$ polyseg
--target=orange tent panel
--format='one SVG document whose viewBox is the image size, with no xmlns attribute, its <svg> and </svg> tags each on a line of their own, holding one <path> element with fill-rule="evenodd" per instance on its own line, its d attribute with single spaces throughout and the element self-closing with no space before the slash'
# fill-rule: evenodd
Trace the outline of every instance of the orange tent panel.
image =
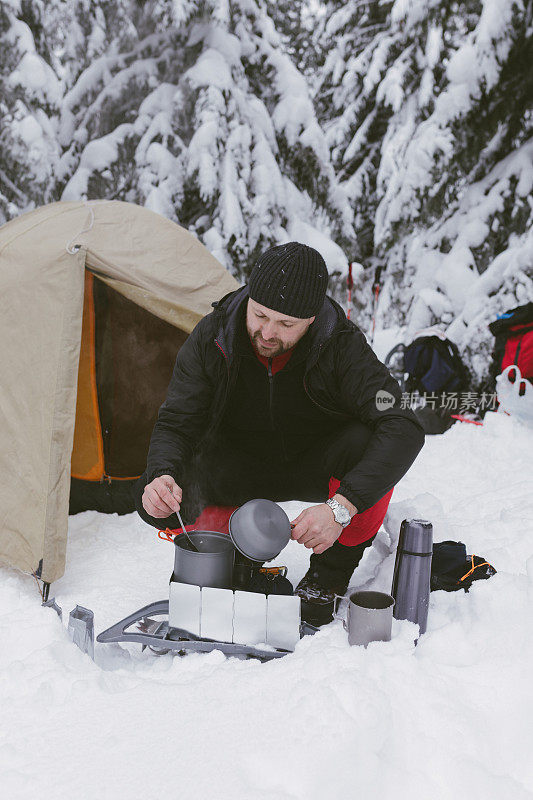
<svg viewBox="0 0 533 800">
<path fill-rule="evenodd" d="M 79 364 L 75 430 L 71 466 L 71 476 L 78 479 L 99 481 L 104 477 L 104 453 L 97 394 L 95 351 L 95 323 L 93 274 L 85 270 L 85 286 L 81 344 Z"/>
</svg>

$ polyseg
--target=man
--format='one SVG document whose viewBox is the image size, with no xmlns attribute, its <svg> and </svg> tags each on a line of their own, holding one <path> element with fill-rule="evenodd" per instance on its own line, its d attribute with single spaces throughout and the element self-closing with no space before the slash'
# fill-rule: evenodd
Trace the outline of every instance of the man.
<svg viewBox="0 0 533 800">
<path fill-rule="evenodd" d="M 214 304 L 215 310 L 200 321 L 178 354 L 166 401 L 162 405 L 151 439 L 146 472 L 137 485 L 137 509 L 144 520 L 158 527 L 178 528 L 175 512 L 181 509 L 190 520 L 205 505 L 239 505 L 253 498 L 317 501 L 294 520 L 292 537 L 313 552 L 309 571 L 295 590 L 302 598 L 303 617 L 316 624 L 330 620 L 335 593 L 343 594 L 365 548 L 371 544 L 384 516 L 392 490 L 411 465 L 424 443 L 423 430 L 410 410 L 400 408 L 400 387 L 373 353 L 361 331 L 347 319 L 339 305 L 326 295 L 328 276 L 325 261 L 315 249 L 296 242 L 269 248 L 257 261 L 247 285 Z M 366 516 L 373 520 L 373 528 L 357 523 Z"/>
</svg>

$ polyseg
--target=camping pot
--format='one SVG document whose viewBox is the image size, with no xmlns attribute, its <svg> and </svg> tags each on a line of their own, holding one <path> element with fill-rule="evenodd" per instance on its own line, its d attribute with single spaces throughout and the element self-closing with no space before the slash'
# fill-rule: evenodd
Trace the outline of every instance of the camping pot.
<svg viewBox="0 0 533 800">
<path fill-rule="evenodd" d="M 199 552 L 192 550 L 188 541 L 183 535 L 177 534 L 174 539 L 175 551 L 174 571 L 170 580 L 176 582 L 196 585 L 201 587 L 232 588 L 235 548 L 228 535 L 217 532 L 207 531 L 195 531 L 188 534 Z"/>
<path fill-rule="evenodd" d="M 396 557 L 391 595 L 395 598 L 394 615 L 395 619 L 404 619 L 409 620 L 419 625 L 420 634 L 426 632 L 430 592 L 431 565 L 433 548 L 433 528 L 430 522 L 423 520 L 412 519 L 402 521 Z"/>
</svg>

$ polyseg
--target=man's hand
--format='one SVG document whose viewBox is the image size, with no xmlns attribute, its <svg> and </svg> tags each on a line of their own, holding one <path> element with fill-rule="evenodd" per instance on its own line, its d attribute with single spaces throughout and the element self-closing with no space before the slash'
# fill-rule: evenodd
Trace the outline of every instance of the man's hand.
<svg viewBox="0 0 533 800">
<path fill-rule="evenodd" d="M 322 553 L 334 544 L 341 534 L 343 529 L 340 523 L 335 522 L 331 508 L 324 503 L 304 510 L 292 523 L 292 538 L 296 540 L 308 548 L 312 548 L 315 554 Z"/>
<path fill-rule="evenodd" d="M 169 475 L 164 475 L 156 478 L 150 483 L 145 486 L 142 498 L 142 504 L 147 513 L 154 518 L 165 518 L 169 516 L 174 512 L 180 510 L 180 505 L 182 498 L 182 490 L 176 483 L 173 477 Z"/>
</svg>

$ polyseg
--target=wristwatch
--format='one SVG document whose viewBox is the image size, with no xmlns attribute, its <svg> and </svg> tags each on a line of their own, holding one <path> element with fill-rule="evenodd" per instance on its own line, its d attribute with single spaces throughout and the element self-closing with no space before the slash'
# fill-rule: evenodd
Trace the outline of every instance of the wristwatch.
<svg viewBox="0 0 533 800">
<path fill-rule="evenodd" d="M 331 509 L 333 513 L 335 521 L 336 522 L 342 525 L 343 528 L 347 527 L 351 521 L 351 515 L 346 507 L 334 499 L 332 498 L 326 501 L 326 503 Z"/>
</svg>

